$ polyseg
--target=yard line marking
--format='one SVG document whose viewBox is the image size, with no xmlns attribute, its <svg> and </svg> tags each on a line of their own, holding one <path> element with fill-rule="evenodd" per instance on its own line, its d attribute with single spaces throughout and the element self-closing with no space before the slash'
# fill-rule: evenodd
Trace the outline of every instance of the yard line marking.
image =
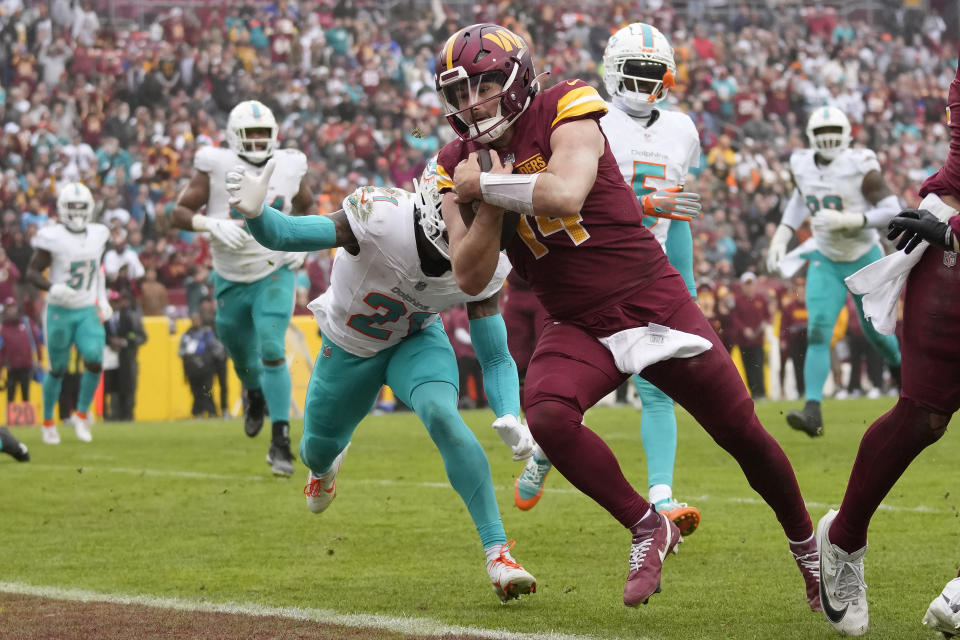
<svg viewBox="0 0 960 640">
<path fill-rule="evenodd" d="M 75 471 L 80 468 L 87 472 L 105 472 L 147 476 L 230 481 L 250 481 L 259 482 L 275 479 L 264 475 L 218 474 L 173 470 L 166 470 L 143 468 L 124 468 L 118 467 L 41 464 L 30 463 L 32 468 Z M 450 483 L 366 478 L 350 479 L 349 483 L 359 485 L 398 486 L 416 486 L 428 488 L 450 489 Z M 719 502 L 755 505 L 766 505 L 764 501 L 759 497 L 714 496 L 705 494 L 697 496 L 683 496 L 691 502 Z M 928 514 L 953 514 L 954 510 L 921 505 L 909 507 L 882 503 L 878 508 L 883 511 Z M 580 494 L 578 490 L 571 488 L 545 488 L 544 492 L 550 494 Z M 806 507 L 821 509 L 836 508 L 838 504 L 806 501 Z M 501 492 L 513 492 L 514 486 L 495 486 L 495 490 Z"/>
<path fill-rule="evenodd" d="M 102 602 L 121 605 L 136 605 L 164 609 L 210 613 L 221 613 L 262 617 L 277 617 L 294 620 L 312 621 L 355 628 L 372 628 L 400 633 L 437 636 L 456 635 L 466 635 L 494 640 L 616 640 L 620 639 L 562 633 L 550 631 L 533 634 L 445 624 L 428 618 L 398 617 L 376 614 L 343 614 L 332 610 L 294 607 L 277 607 L 253 603 L 218 603 L 175 598 L 99 592 L 83 589 L 52 586 L 41 586 L 15 582 L 0 582 L 0 592 L 79 602 Z M 632 640 L 653 640 L 648 637 L 631 636 Z"/>
</svg>

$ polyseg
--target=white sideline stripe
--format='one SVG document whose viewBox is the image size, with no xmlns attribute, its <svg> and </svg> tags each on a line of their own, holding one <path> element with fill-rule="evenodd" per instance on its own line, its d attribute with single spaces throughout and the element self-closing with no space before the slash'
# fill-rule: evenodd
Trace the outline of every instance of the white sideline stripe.
<svg viewBox="0 0 960 640">
<path fill-rule="evenodd" d="M 88 590 L 53 586 L 39 586 L 22 583 L 0 581 L 0 592 L 79 602 L 102 602 L 121 605 L 136 605 L 162 609 L 267 617 L 276 617 L 294 620 L 310 621 L 356 628 L 372 628 L 400 633 L 438 636 L 451 635 L 467 635 L 494 640 L 618 640 L 590 636 L 567 634 L 549 631 L 532 634 L 450 625 L 426 618 L 406 617 L 397 617 L 375 614 L 342 614 L 331 610 L 293 607 L 276 607 L 252 603 L 218 603 L 175 598 L 97 592 Z M 636 640 L 652 640 L 645 637 L 630 637 Z"/>
<path fill-rule="evenodd" d="M 257 482 L 274 479 L 265 475 L 216 474 L 196 472 L 139 468 L 126 468 L 91 466 L 82 466 L 85 472 L 105 472 L 147 476 L 230 481 L 252 481 Z M 398 486 L 416 486 L 428 488 L 451 489 L 448 482 L 420 482 L 384 479 L 352 479 L 348 482 L 359 485 Z M 759 505 L 767 504 L 760 498 L 747 497 L 699 495 L 700 496 L 682 496 L 692 503 L 701 502 L 720 502 Z M 878 508 L 885 511 L 930 514 L 953 514 L 952 510 L 920 505 L 910 507 L 882 504 Z M 79 467 L 73 465 L 31 464 L 32 468 L 76 471 Z M 806 501 L 806 507 L 821 509 L 838 508 L 837 504 Z M 577 489 L 558 489 L 544 488 L 546 494 L 580 494 Z M 513 491 L 513 486 L 494 488 L 499 491 Z"/>
</svg>

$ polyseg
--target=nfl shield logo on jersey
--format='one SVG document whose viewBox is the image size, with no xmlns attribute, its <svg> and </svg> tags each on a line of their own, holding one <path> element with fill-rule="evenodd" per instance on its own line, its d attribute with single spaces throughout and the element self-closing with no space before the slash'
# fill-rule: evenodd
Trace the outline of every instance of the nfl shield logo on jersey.
<svg viewBox="0 0 960 640">
<path fill-rule="evenodd" d="M 947 267 L 951 268 L 955 266 L 957 262 L 957 252 L 945 251 L 943 255 L 943 264 Z"/>
<path fill-rule="evenodd" d="M 323 357 L 328 358 L 331 356 L 332 351 L 331 347 L 328 343 L 327 345 L 324 345 L 322 349 L 322 353 Z"/>
</svg>

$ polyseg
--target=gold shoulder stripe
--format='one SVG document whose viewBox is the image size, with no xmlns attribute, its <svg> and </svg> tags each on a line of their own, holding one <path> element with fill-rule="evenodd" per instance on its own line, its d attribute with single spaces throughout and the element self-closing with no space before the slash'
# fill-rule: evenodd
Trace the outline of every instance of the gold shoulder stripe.
<svg viewBox="0 0 960 640">
<path fill-rule="evenodd" d="M 606 104 L 595 90 L 591 87 L 582 87 L 562 97 L 558 104 L 557 115 L 551 124 L 551 128 L 559 122 L 567 118 L 575 117 L 594 112 L 603 114 L 608 110 Z M 572 94 L 576 94 L 579 93 L 580 97 L 567 101 L 565 99 Z"/>
<path fill-rule="evenodd" d="M 557 103 L 557 113 L 560 114 L 573 102 L 578 100 L 586 96 L 597 96 L 599 99 L 599 95 L 593 87 L 588 86 L 584 86 L 572 90 L 560 97 Z"/>
</svg>

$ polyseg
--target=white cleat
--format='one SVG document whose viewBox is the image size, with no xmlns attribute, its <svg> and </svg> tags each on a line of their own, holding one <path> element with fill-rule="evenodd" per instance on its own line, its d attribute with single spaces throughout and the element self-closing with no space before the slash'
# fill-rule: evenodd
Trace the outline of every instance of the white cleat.
<svg viewBox="0 0 960 640">
<path fill-rule="evenodd" d="M 945 638 L 952 638 L 960 635 L 960 576 L 948 582 L 940 595 L 931 602 L 923 619 L 923 625 L 942 633 Z"/>
<path fill-rule="evenodd" d="M 326 510 L 336 496 L 336 478 L 350 445 L 348 444 L 335 459 L 330 469 L 324 474 L 317 476 L 310 469 L 304 492 L 308 509 L 313 513 L 318 514 Z"/>
<path fill-rule="evenodd" d="M 70 420 L 75 430 L 77 439 L 83 442 L 92 442 L 92 435 L 90 427 L 90 417 L 84 419 L 75 413 L 71 415 Z"/>
<path fill-rule="evenodd" d="M 536 579 L 514 560 L 508 551 L 515 545 L 515 540 L 500 546 L 499 555 L 487 564 L 487 570 L 493 588 L 502 604 L 511 599 L 519 599 L 520 596 L 536 592 Z"/>
<path fill-rule="evenodd" d="M 42 426 L 42 440 L 45 444 L 52 445 L 56 445 L 60 443 L 60 437 L 55 424 L 50 426 Z"/>
<path fill-rule="evenodd" d="M 820 568 L 820 597 L 823 612 L 834 629 L 843 635 L 858 636 L 864 634 L 868 629 L 869 623 L 868 606 L 865 593 L 866 587 L 863 560 L 867 547 L 851 553 L 847 553 L 828 541 L 828 531 L 837 514 L 837 510 L 830 510 L 819 522 L 817 528 Z"/>
</svg>

